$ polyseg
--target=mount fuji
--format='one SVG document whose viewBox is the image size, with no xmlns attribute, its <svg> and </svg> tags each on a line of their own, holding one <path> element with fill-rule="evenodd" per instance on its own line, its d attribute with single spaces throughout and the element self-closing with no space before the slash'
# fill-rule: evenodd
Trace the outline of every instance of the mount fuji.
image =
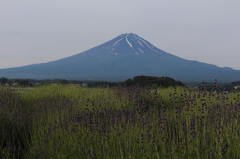
<svg viewBox="0 0 240 159">
<path fill-rule="evenodd" d="M 158 76 L 166 76 L 183 81 L 212 81 L 215 79 L 226 82 L 230 82 L 240 80 L 240 70 L 235 70 L 231 68 L 223 68 L 210 64 L 188 60 L 175 56 L 157 48 L 147 41 L 136 34 L 131 33 L 129 34 L 123 34 L 107 42 L 88 50 L 78 54 L 65 58 L 50 62 L 19 67 L 3 69 L 0 69 L 0 77 L 15 78 L 51 79 L 59 78 L 84 80 L 89 79 L 95 80 L 118 81 L 122 81 L 137 75 Z"/>
</svg>

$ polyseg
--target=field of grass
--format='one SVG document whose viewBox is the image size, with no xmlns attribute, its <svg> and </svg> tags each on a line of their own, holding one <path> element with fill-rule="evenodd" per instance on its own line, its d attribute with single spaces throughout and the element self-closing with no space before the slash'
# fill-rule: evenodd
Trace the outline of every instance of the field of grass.
<svg viewBox="0 0 240 159">
<path fill-rule="evenodd" d="M 220 158 L 240 158 L 240 95 L 236 92 L 229 93 L 213 92 L 207 92 L 203 89 L 195 90 L 190 90 L 184 87 L 151 89 L 135 87 L 95 88 L 87 88 L 65 85 L 47 85 L 24 90 L 15 90 L 3 87 L 0 88 L 0 158 L 9 159 L 17 158 L 30 159 L 92 159 L 136 159 L 147 158 L 160 159 L 165 158 L 174 159 L 203 158 L 201 159 Z"/>
</svg>

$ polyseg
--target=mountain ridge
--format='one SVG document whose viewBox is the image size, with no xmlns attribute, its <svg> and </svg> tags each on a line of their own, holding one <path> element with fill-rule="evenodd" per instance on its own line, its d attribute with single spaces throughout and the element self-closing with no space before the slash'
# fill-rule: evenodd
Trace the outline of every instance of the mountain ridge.
<svg viewBox="0 0 240 159">
<path fill-rule="evenodd" d="M 104 43 L 82 52 L 74 55 L 46 63 L 36 64 L 12 68 L 0 69 L 0 75 L 9 78 L 25 78 L 50 79 L 54 78 L 77 79 L 87 79 L 113 81 L 122 81 L 128 78 L 139 75 L 160 76 L 166 76 L 171 77 L 177 80 L 186 81 L 213 81 L 215 78 L 223 81 L 235 81 L 240 79 L 240 71 L 228 67 L 224 68 L 202 62 L 187 60 L 177 56 L 168 53 L 156 47 L 146 40 L 137 35 L 132 33 L 122 34 Z"/>
</svg>

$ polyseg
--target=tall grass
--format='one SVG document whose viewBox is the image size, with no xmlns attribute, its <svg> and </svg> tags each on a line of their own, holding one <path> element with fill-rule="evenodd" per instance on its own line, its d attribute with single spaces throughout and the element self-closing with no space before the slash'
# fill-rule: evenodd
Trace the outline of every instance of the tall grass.
<svg viewBox="0 0 240 159">
<path fill-rule="evenodd" d="M 55 85 L 37 87 L 23 92 L 17 92 L 13 90 L 4 88 L 0 88 L 0 120 L 1 124 L 0 141 L 0 158 L 24 158 L 28 159 L 39 158 L 84 158 L 125 158 L 217 158 L 240 158 L 239 145 L 240 128 L 239 124 L 240 118 L 240 98 L 238 93 L 207 92 L 203 89 L 195 90 L 189 90 L 183 87 L 154 89 L 134 87 L 96 88 L 87 88 L 71 86 Z"/>
</svg>

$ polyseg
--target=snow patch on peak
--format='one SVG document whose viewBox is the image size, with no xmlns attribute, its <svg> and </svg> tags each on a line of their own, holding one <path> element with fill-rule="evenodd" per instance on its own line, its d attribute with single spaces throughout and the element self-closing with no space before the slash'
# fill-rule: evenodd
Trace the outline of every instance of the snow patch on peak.
<svg viewBox="0 0 240 159">
<path fill-rule="evenodd" d="M 113 47 L 124 38 L 121 38 L 121 39 L 115 42 L 112 47 Z"/>
<path fill-rule="evenodd" d="M 134 35 L 133 37 L 137 40 L 139 39 Z"/>
<path fill-rule="evenodd" d="M 143 47 L 144 47 L 140 41 L 138 41 L 139 44 Z"/>
<path fill-rule="evenodd" d="M 144 54 L 144 53 L 139 47 L 138 50 Z"/>
<path fill-rule="evenodd" d="M 126 41 L 129 45 L 132 49 L 132 45 L 128 40 L 128 34 L 126 37 Z"/>
<path fill-rule="evenodd" d="M 149 48 L 153 51 L 157 53 L 160 53 L 152 48 L 154 46 L 149 46 L 143 39 L 139 38 L 144 44 L 148 46 L 148 48 Z"/>
</svg>

